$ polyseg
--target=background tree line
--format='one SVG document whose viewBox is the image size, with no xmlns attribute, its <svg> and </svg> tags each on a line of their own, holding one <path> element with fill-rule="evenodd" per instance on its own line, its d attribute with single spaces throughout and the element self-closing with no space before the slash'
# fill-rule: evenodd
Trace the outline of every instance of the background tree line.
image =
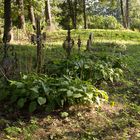
<svg viewBox="0 0 140 140">
<path fill-rule="evenodd" d="M 35 25 L 35 18 L 38 14 L 46 23 L 46 27 L 52 28 L 53 27 L 60 27 L 64 29 L 68 29 L 69 26 L 71 29 L 84 28 L 111 28 L 113 29 L 118 28 L 122 28 L 122 26 L 125 28 L 140 28 L 140 4 L 139 0 L 0 0 L 0 14 L 1 22 L 3 22 L 4 26 L 3 42 L 8 41 L 8 43 L 11 39 L 11 33 L 10 33 L 13 26 L 15 26 L 19 29 L 24 29 L 27 22 L 28 23 L 32 23 L 30 24 Z"/>
</svg>

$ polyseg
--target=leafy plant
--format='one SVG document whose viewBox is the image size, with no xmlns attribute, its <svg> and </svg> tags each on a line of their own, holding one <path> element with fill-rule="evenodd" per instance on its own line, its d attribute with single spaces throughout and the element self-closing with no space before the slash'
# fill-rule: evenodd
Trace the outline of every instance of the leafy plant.
<svg viewBox="0 0 140 140">
<path fill-rule="evenodd" d="M 57 61 L 52 62 L 51 64 L 47 65 L 47 73 L 51 75 L 52 74 L 55 72 L 56 75 L 61 77 L 64 74 L 69 76 L 81 78 L 79 79 L 83 80 L 89 80 L 93 82 L 94 84 L 99 82 L 100 81 L 109 81 L 113 82 L 121 80 L 123 77 L 123 70 L 125 67 L 125 65 L 121 58 L 117 58 L 116 56 L 97 56 L 90 54 L 85 54 L 83 55 L 75 56 L 68 60 L 62 60 L 55 62 Z"/>
<path fill-rule="evenodd" d="M 70 77 L 64 76 L 60 78 L 54 78 L 43 75 L 30 74 L 28 75 L 23 75 L 20 80 L 16 81 L 9 81 L 8 91 L 9 90 L 10 91 L 8 95 L 7 96 L 7 100 L 11 99 L 10 100 L 11 104 L 14 104 L 19 110 L 28 106 L 29 110 L 29 112 L 33 112 L 41 107 L 43 110 L 43 108 L 47 110 L 49 109 L 53 110 L 54 108 L 68 106 L 66 105 L 79 104 L 77 103 L 87 104 L 97 102 L 99 105 L 102 101 L 106 101 L 108 100 L 108 96 L 106 92 L 104 91 L 99 90 L 93 86 L 90 82 L 86 82 L 81 80 L 78 78 L 74 79 Z"/>
</svg>

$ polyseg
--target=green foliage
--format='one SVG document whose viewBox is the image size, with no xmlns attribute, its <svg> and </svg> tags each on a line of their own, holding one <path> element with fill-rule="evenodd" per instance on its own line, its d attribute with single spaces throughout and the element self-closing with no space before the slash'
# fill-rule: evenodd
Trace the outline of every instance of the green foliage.
<svg viewBox="0 0 140 140">
<path fill-rule="evenodd" d="M 134 19 L 131 19 L 131 23 L 130 28 L 134 30 L 135 30 L 135 29 L 140 31 L 140 19 L 136 18 L 132 18 Z"/>
<path fill-rule="evenodd" d="M 47 70 L 46 68 L 47 73 L 51 75 L 51 74 L 55 73 L 55 75 L 60 76 L 64 75 L 62 74 L 68 75 L 73 77 L 77 77 L 81 79 L 82 80 L 89 80 L 93 82 L 94 84 L 97 83 L 99 82 L 97 81 L 105 81 L 107 82 L 112 81 L 110 82 L 120 81 L 123 77 L 123 70 L 125 67 L 125 65 L 122 59 L 122 58 L 115 57 L 111 56 L 96 56 L 91 53 L 92 54 L 87 54 L 76 56 L 73 57 L 67 60 L 59 60 L 61 61 L 56 60 L 49 64 L 47 64 Z M 100 57 L 100 59 L 98 58 Z"/>
<path fill-rule="evenodd" d="M 38 75 L 33 74 L 29 75 L 23 75 L 20 80 L 16 81 L 8 81 L 10 82 L 7 90 L 11 92 L 7 95 L 7 100 L 8 100 L 18 108 L 21 109 L 28 106 L 29 110 L 29 112 L 33 112 L 37 109 L 41 107 L 47 110 L 50 109 L 52 110 L 57 107 L 63 107 L 67 105 L 70 105 L 80 103 L 84 104 L 93 103 L 97 101 L 98 104 L 105 100 L 106 101 L 108 100 L 108 96 L 106 92 L 99 90 L 93 86 L 90 82 L 81 81 L 81 80 L 77 78 L 75 79 L 65 76 L 61 78 L 54 78 L 48 77 L 45 75 Z"/>
<path fill-rule="evenodd" d="M 117 21 L 115 17 L 111 16 L 91 16 L 89 17 L 89 21 L 88 25 L 89 23 L 88 27 L 91 29 L 121 29 L 122 27 L 122 25 Z"/>
<path fill-rule="evenodd" d="M 69 116 L 69 113 L 65 112 L 61 112 L 61 114 L 60 114 L 62 118 L 65 118 Z"/>
<path fill-rule="evenodd" d="M 11 136 L 15 136 L 21 133 L 22 132 L 21 128 L 13 126 L 9 127 L 8 126 L 5 130 L 6 133 Z"/>
</svg>

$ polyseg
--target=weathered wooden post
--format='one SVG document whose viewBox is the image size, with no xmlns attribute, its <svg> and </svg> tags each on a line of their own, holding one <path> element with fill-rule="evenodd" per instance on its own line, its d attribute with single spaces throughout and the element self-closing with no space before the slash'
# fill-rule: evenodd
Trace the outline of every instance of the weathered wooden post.
<svg viewBox="0 0 140 140">
<path fill-rule="evenodd" d="M 81 44 L 81 40 L 79 35 L 77 44 L 78 46 L 78 52 L 80 53 Z"/>
<path fill-rule="evenodd" d="M 88 38 L 87 43 L 86 50 L 89 51 L 91 50 L 91 42 Z"/>
<path fill-rule="evenodd" d="M 87 50 L 88 51 L 92 50 L 93 38 L 93 33 L 90 33 L 89 38 L 87 41 L 86 51 Z"/>
<path fill-rule="evenodd" d="M 67 54 L 67 58 L 69 58 L 71 54 L 71 50 L 72 50 L 74 44 L 74 40 L 70 38 L 72 37 L 71 36 L 70 27 L 68 30 L 66 39 L 63 44 L 63 47 Z"/>
<path fill-rule="evenodd" d="M 40 18 L 41 17 L 36 17 L 36 36 L 37 50 L 37 73 L 41 73 L 42 61 L 42 44 L 41 31 Z"/>
<path fill-rule="evenodd" d="M 90 33 L 89 38 L 89 39 L 92 45 L 93 41 L 93 33 Z"/>
<path fill-rule="evenodd" d="M 68 45 L 67 52 L 68 56 L 67 54 L 68 58 L 70 55 L 72 46 L 71 45 L 71 35 L 70 28 L 68 30 L 67 37 Z"/>
</svg>

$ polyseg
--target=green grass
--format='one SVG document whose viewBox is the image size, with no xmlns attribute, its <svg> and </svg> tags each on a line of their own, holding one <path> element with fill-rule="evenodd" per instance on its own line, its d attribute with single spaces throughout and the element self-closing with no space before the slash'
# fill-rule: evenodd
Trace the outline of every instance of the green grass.
<svg viewBox="0 0 140 140">
<path fill-rule="evenodd" d="M 36 115 L 30 118 L 30 115 L 25 115 L 25 119 L 23 116 L 18 116 L 18 112 L 15 112 L 15 114 L 7 114 L 10 116 L 3 117 L 1 110 L 0 113 L 0 140 L 10 139 L 14 139 L 37 140 L 41 139 L 47 140 L 51 139 L 55 140 L 66 140 L 64 139 L 73 140 L 115 140 L 113 139 L 122 140 L 130 139 L 135 140 L 140 140 L 140 95 L 139 97 L 140 89 L 140 32 L 136 32 L 124 30 L 72 30 L 72 37 L 75 42 L 74 50 L 72 52 L 72 56 L 78 54 L 77 47 L 77 41 L 79 34 L 82 41 L 82 53 L 86 53 L 84 51 L 86 48 L 86 42 L 90 33 L 93 32 L 94 36 L 94 41 L 93 46 L 94 50 L 93 55 L 101 56 L 104 55 L 114 55 L 114 50 L 116 56 L 122 55 L 126 64 L 127 62 L 127 69 L 125 73 L 125 81 L 123 81 L 123 85 L 110 87 L 108 89 L 110 97 L 109 104 L 104 105 L 100 108 L 95 105 L 89 107 L 85 106 L 73 106 L 68 109 L 64 110 L 58 110 L 53 113 L 49 115 L 45 112 Z M 47 41 L 44 50 L 44 62 L 48 62 L 54 60 L 58 60 L 66 58 L 65 52 L 62 47 L 62 44 L 66 36 L 67 32 L 62 30 L 51 33 L 47 33 Z M 36 56 L 36 47 L 33 45 L 23 45 L 13 44 L 17 53 L 20 67 L 20 71 L 27 72 L 31 72 L 35 70 Z M 68 112 L 68 116 L 64 117 L 61 117 L 62 112 Z M 2 58 L 2 54 L 0 57 Z"/>
</svg>

